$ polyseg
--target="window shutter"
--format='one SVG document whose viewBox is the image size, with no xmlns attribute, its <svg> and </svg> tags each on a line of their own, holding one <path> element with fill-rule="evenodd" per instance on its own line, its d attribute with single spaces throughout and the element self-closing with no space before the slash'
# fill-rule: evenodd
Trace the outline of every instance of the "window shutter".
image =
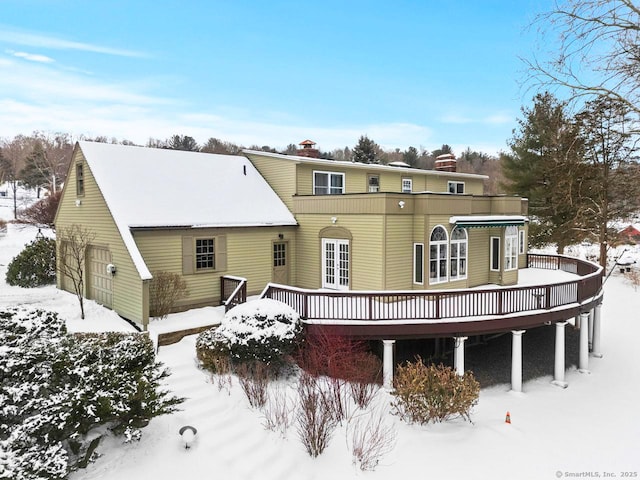
<svg viewBox="0 0 640 480">
<path fill-rule="evenodd" d="M 227 270 L 227 248 L 226 235 L 216 237 L 215 244 L 215 269 L 218 271 L 223 271 Z"/>
<path fill-rule="evenodd" d="M 194 241 L 192 236 L 182 236 L 182 271 L 183 275 L 188 275 L 194 273 Z"/>
</svg>

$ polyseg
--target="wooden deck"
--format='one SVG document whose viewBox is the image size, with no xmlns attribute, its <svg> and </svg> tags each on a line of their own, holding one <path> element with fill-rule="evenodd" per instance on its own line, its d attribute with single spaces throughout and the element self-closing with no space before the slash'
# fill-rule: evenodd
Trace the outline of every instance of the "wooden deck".
<svg viewBox="0 0 640 480">
<path fill-rule="evenodd" d="M 602 301 L 603 268 L 596 264 L 575 258 L 553 255 L 528 254 L 527 268 L 558 270 L 575 274 L 576 278 L 569 281 L 539 285 L 448 290 L 396 291 L 352 291 L 340 292 L 303 289 L 283 285 L 269 284 L 261 296 L 284 302 L 296 310 L 311 331 L 320 328 L 325 332 L 368 338 L 398 339 L 403 338 L 428 338 L 475 335 L 525 329 L 571 318 L 590 309 Z"/>
</svg>

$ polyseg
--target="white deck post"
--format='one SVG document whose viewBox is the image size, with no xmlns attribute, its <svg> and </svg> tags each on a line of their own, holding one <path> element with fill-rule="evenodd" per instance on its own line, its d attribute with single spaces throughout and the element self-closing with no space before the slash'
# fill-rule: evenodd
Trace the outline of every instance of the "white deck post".
<svg viewBox="0 0 640 480">
<path fill-rule="evenodd" d="M 579 347 L 579 371 L 582 373 L 590 373 L 588 369 L 589 349 L 588 336 L 588 319 L 589 313 L 581 313 L 580 316 Z"/>
<path fill-rule="evenodd" d="M 512 357 L 511 380 L 511 390 L 515 392 L 522 392 L 522 335 L 526 330 L 514 330 L 512 333 Z"/>
<path fill-rule="evenodd" d="M 464 376 L 464 346 L 465 340 L 469 337 L 454 337 L 455 344 L 454 353 L 454 366 L 456 373 L 460 376 Z"/>
<path fill-rule="evenodd" d="M 588 321 L 589 328 L 588 333 L 588 341 L 590 351 L 592 349 L 593 333 L 594 313 L 593 309 L 589 312 Z"/>
<path fill-rule="evenodd" d="M 601 309 L 602 305 L 598 303 L 595 307 L 593 314 L 593 327 L 592 350 L 592 356 L 598 358 L 602 358 L 601 347 Z"/>
<path fill-rule="evenodd" d="M 554 379 L 552 383 L 565 389 L 568 385 L 565 381 L 565 327 L 568 322 L 566 321 L 560 321 L 555 323 L 555 352 L 554 375 Z"/>
<path fill-rule="evenodd" d="M 393 352 L 393 348 L 396 340 L 383 340 L 383 388 L 390 391 L 393 390 L 394 363 Z"/>
</svg>

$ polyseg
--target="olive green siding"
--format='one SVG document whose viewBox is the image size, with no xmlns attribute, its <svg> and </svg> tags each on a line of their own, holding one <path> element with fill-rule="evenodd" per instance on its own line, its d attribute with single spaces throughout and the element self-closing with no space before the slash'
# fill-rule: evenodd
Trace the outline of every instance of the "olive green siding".
<svg viewBox="0 0 640 480">
<path fill-rule="evenodd" d="M 254 165 L 287 207 L 291 210 L 292 206 L 292 198 L 296 193 L 296 167 L 295 163 L 257 155 L 247 154 Z"/>
<path fill-rule="evenodd" d="M 407 290 L 412 288 L 413 280 L 413 238 L 412 234 L 413 226 L 413 216 L 403 215 L 387 215 L 384 217 L 385 231 L 383 239 L 384 245 L 384 256 L 382 257 L 384 267 L 382 289 L 387 290 Z"/>
<path fill-rule="evenodd" d="M 95 237 L 92 244 L 108 248 L 112 256 L 111 261 L 117 268 L 117 272 L 113 279 L 113 310 L 124 317 L 144 326 L 148 320 L 144 304 L 145 287 L 127 249 L 102 195 L 80 150 L 76 148 L 56 217 L 56 230 L 59 236 L 63 234 L 65 228 L 75 224 L 88 228 Z M 82 165 L 84 177 L 84 195 L 76 196 L 76 167 L 78 163 Z M 73 289 L 69 282 L 64 282 L 58 274 L 57 286 L 62 289 Z M 89 279 L 85 279 L 85 288 L 88 283 Z M 80 201 L 77 206 L 76 200 Z"/>
<path fill-rule="evenodd" d="M 383 289 L 384 218 L 380 215 L 341 215 L 336 218 L 336 224 L 332 223 L 331 217 L 327 215 L 315 215 L 301 214 L 296 216 L 300 225 L 297 234 L 297 285 L 304 288 L 320 288 L 322 284 L 322 273 L 321 262 L 322 256 L 321 245 L 323 236 L 320 232 L 329 227 L 336 227 L 346 230 L 351 235 L 350 246 L 350 290 Z M 336 238 L 330 235 L 323 238 Z"/>
<path fill-rule="evenodd" d="M 230 228 L 151 230 L 135 230 L 134 235 L 135 241 L 151 272 L 163 270 L 181 275 L 187 283 L 188 295 L 178 303 L 178 307 L 182 309 L 190 307 L 220 304 L 220 278 L 225 275 L 232 275 L 247 278 L 248 295 L 258 295 L 267 284 L 272 281 L 273 256 L 273 242 L 280 241 L 279 234 L 283 235 L 282 241 L 288 241 L 288 258 L 290 262 L 295 259 L 295 227 L 248 227 L 246 228 Z M 192 273 L 184 273 L 183 262 L 183 242 L 185 238 L 191 239 L 202 238 L 224 239 L 226 254 L 226 266 L 220 268 L 216 259 L 216 269 L 199 272 L 192 268 Z M 296 281 L 295 263 L 290 265 L 290 279 L 294 285 Z"/>
</svg>

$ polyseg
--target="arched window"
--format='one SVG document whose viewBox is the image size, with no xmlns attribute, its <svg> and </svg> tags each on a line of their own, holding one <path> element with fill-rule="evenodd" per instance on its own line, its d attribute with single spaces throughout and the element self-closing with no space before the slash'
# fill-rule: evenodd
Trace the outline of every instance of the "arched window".
<svg viewBox="0 0 640 480">
<path fill-rule="evenodd" d="M 518 231 L 517 227 L 513 226 L 508 226 L 505 231 L 505 256 L 504 271 L 517 269 L 518 263 Z"/>
<path fill-rule="evenodd" d="M 442 226 L 438 226 L 433 229 L 430 237 L 429 248 L 429 283 L 439 283 L 447 281 L 448 237 L 446 230 Z"/>
<path fill-rule="evenodd" d="M 467 278 L 467 255 L 468 239 L 466 229 L 455 227 L 451 234 L 450 273 L 450 280 L 457 280 Z"/>
</svg>

